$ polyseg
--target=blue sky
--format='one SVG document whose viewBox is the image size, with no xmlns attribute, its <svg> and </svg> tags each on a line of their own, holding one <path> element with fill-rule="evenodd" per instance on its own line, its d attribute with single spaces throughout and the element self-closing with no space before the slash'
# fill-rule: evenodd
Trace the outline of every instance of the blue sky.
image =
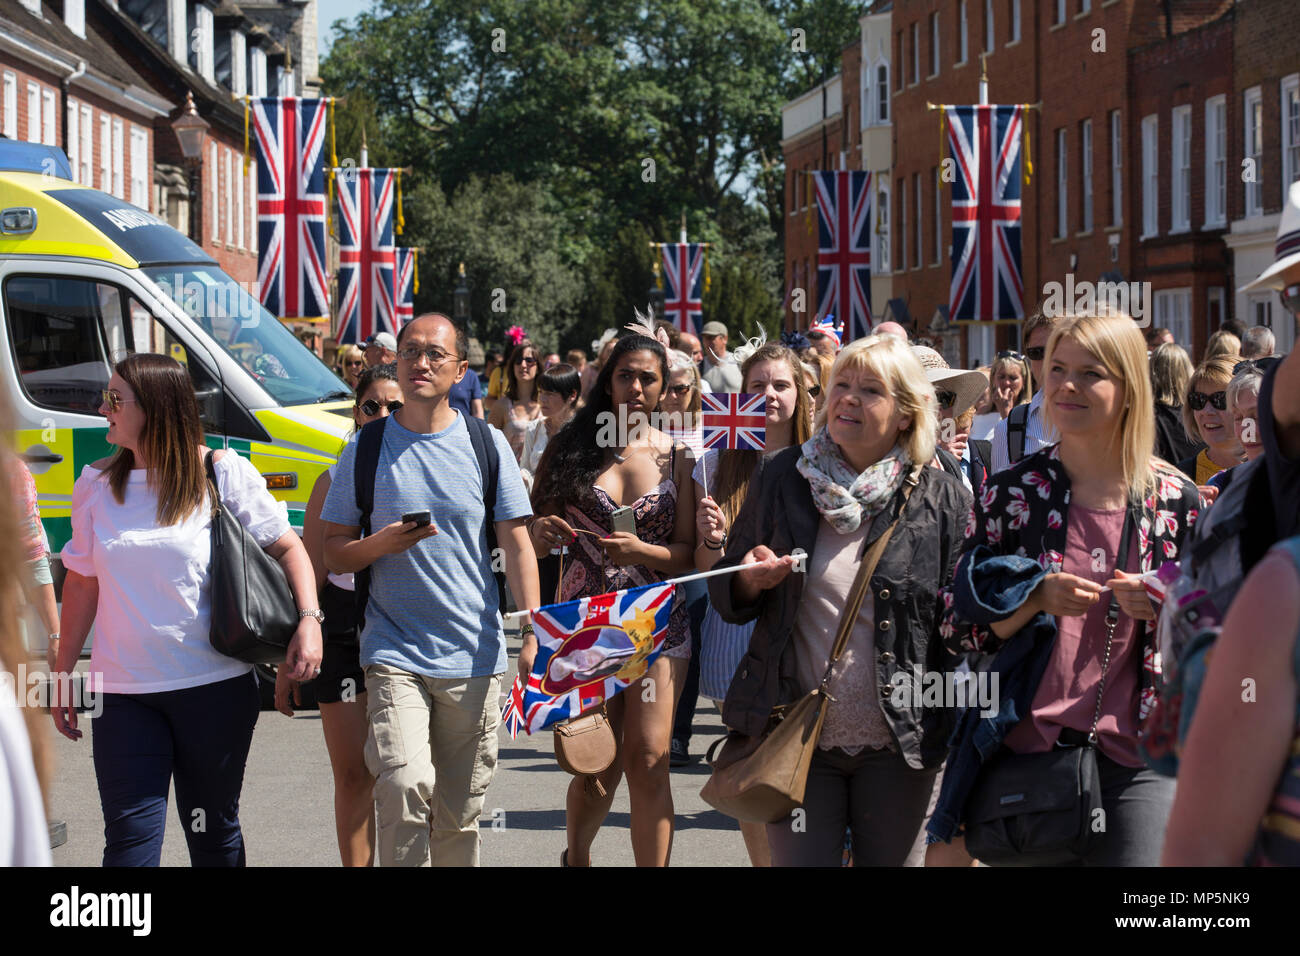
<svg viewBox="0 0 1300 956">
<path fill-rule="evenodd" d="M 331 39 L 330 28 L 334 21 L 340 19 L 350 19 L 370 5 L 370 0 L 318 0 L 319 48 L 321 54 L 327 52 Z"/>
</svg>

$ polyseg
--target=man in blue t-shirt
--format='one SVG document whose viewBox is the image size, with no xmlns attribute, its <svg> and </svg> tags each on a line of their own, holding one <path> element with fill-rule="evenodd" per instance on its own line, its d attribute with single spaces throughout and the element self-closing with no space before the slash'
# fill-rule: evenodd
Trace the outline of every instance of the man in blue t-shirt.
<svg viewBox="0 0 1300 956">
<path fill-rule="evenodd" d="M 450 406 L 447 393 L 468 368 L 466 335 L 445 316 L 431 313 L 406 324 L 398 334 L 398 380 L 405 404 L 386 424 L 376 474 L 370 536 L 360 538 L 360 515 L 354 492 L 355 441 L 344 448 L 323 510 L 326 566 L 339 573 L 371 569 L 371 584 L 361 640 L 361 663 L 365 669 L 370 729 L 365 750 L 367 765 L 375 777 L 380 865 L 477 865 L 479 850 L 477 822 L 496 763 L 501 684 L 507 663 L 493 563 L 501 560 L 512 593 L 526 609 L 539 605 L 537 562 L 525 525 L 532 509 L 504 435 L 492 431 L 500 462 L 494 512 L 499 555 L 488 551 L 482 480 L 464 416 Z M 519 668 L 526 675 L 538 648 L 527 624 Z M 403 514 L 430 511 L 430 524 L 402 523 Z"/>
<path fill-rule="evenodd" d="M 452 385 L 449 395 L 449 404 L 464 415 L 484 419 L 484 411 L 482 399 L 483 391 L 479 378 L 473 371 L 467 371 L 460 380 Z"/>
</svg>

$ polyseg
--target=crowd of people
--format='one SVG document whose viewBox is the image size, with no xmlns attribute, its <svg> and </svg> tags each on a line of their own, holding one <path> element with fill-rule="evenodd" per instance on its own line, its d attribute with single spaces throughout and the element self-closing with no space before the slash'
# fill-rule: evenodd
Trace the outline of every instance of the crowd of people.
<svg viewBox="0 0 1300 956">
<path fill-rule="evenodd" d="M 1276 356 L 1272 329 L 1223 326 L 1195 362 L 1169 332 L 1105 310 L 1057 316 L 1038 309 L 1019 328 L 1020 344 L 981 369 L 960 370 L 893 322 L 844 345 L 825 329 L 729 346 L 728 328 L 711 320 L 696 335 L 642 321 L 562 357 L 523 338 L 470 372 L 466 329 L 434 312 L 342 352 L 340 372 L 354 392 L 355 437 L 312 490 L 300 539 L 246 458 L 218 453 L 208 479 L 198 409 L 184 369 L 167 356 L 135 355 L 117 364 L 101 405 L 115 453 L 85 468 L 75 485 L 54 672 L 72 671 L 93 622 L 92 666 L 105 700 L 92 740 L 105 828 L 104 865 L 157 865 L 172 780 L 183 820 L 202 810 L 207 826 L 185 828 L 194 865 L 243 865 L 238 801 L 259 702 L 252 668 L 211 648 L 208 526 L 217 496 L 285 572 L 301 619 L 276 683 L 276 708 L 292 716 L 303 683 L 313 681 L 334 780 L 337 841 L 344 865 L 477 865 L 479 819 L 496 767 L 502 695 L 510 683 L 502 614 L 713 570 L 735 570 L 677 588 L 660 653 L 645 675 L 654 693 L 622 693 L 604 704 L 617 755 L 605 771 L 570 781 L 561 866 L 592 866 L 591 846 L 625 777 L 636 864 L 668 865 L 675 833 L 670 768 L 690 762 L 691 723 L 700 697 L 715 704 L 730 734 L 761 740 L 786 706 L 819 687 L 829 698 L 798 821 L 741 824 L 754 865 L 838 865 L 847 848 L 855 865 L 1040 864 L 1032 829 L 986 799 L 1004 778 L 1060 796 L 1061 768 L 1087 758 L 1092 784 L 1064 798 L 1102 812 L 1106 824 L 1075 843 L 1064 861 L 1077 865 L 1300 863 L 1296 722 L 1300 657 L 1300 356 Z M 698 414 L 706 390 L 765 396 L 765 450 L 700 450 L 698 440 L 658 426 L 655 413 Z M 1290 321 L 1300 317 L 1300 251 L 1280 257 L 1255 286 L 1277 289 Z M 935 678 L 996 689 L 992 707 L 920 691 Z M 525 678 L 539 650 L 532 623 L 523 623 L 516 671 Z M 64 700 L 51 709 L 58 732 L 79 740 L 77 708 Z M 27 593 L 51 617 L 49 577 L 35 573 Z M 601 421 L 647 424 L 606 441 Z M 14 486 L 31 524 L 31 488 Z M 31 533 L 29 560 L 45 556 Z"/>
</svg>

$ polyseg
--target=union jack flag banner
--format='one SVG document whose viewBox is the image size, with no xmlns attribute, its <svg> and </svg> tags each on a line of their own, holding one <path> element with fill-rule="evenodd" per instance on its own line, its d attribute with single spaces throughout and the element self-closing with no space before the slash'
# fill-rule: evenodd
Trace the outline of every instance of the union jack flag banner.
<svg viewBox="0 0 1300 956">
<path fill-rule="evenodd" d="M 376 332 L 397 332 L 395 300 L 396 253 L 393 241 L 394 170 L 361 168 L 338 177 L 340 261 L 338 278 L 340 303 L 337 340 L 341 343 L 360 343 Z"/>
<path fill-rule="evenodd" d="M 735 450 L 764 450 L 765 444 L 766 400 L 764 394 L 752 393 L 714 393 L 702 393 L 702 447 Z"/>
<path fill-rule="evenodd" d="M 330 317 L 325 245 L 326 192 L 323 148 L 327 130 L 327 99 L 252 98 L 251 112 L 258 148 L 258 176 L 259 296 L 263 306 L 279 318 L 317 319 Z"/>
<path fill-rule="evenodd" d="M 702 295 L 705 249 L 701 243 L 665 243 L 660 246 L 667 286 L 665 293 L 664 311 L 666 319 L 680 331 L 698 335 L 702 327 Z"/>
<path fill-rule="evenodd" d="M 529 734 L 597 707 L 642 678 L 660 654 L 673 604 L 675 584 L 662 583 L 545 606 L 531 613 L 539 648 L 525 687 L 516 679 L 501 716 L 513 739 L 520 728 Z"/>
<path fill-rule="evenodd" d="M 417 256 L 417 250 L 400 246 L 396 251 L 397 256 L 395 301 L 397 320 L 396 324 L 399 329 L 413 318 L 413 287 Z"/>
<path fill-rule="evenodd" d="M 872 327 L 871 304 L 871 257 L 870 253 L 873 191 L 873 174 L 863 171 L 817 171 L 813 175 L 818 213 L 818 318 L 833 314 L 841 316 L 846 339 L 850 341 L 868 335 Z"/>
<path fill-rule="evenodd" d="M 952 195 L 953 240 L 949 316 L 951 321 L 992 321 L 1024 318 L 1021 246 L 1021 142 L 1023 118 L 1022 106 L 990 105 L 945 106 L 951 155 L 957 170 Z"/>
<path fill-rule="evenodd" d="M 835 343 L 837 349 L 842 346 L 841 335 L 841 327 L 835 324 L 833 314 L 832 314 L 814 322 L 810 328 L 810 331 L 816 331 L 824 334 L 830 337 Z"/>
</svg>

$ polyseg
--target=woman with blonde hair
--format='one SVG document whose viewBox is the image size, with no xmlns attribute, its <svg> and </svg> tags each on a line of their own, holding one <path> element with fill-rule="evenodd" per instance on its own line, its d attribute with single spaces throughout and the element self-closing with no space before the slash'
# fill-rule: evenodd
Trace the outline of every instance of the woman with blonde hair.
<svg viewBox="0 0 1300 956">
<path fill-rule="evenodd" d="M 1062 748 L 1093 746 L 1083 757 L 1095 760 L 1106 822 L 1076 863 L 1136 866 L 1157 864 L 1174 782 L 1147 769 L 1138 749 L 1140 728 L 1155 701 L 1161 675 L 1156 643 L 1156 611 L 1138 576 L 1181 555 L 1199 504 L 1194 485 L 1154 455 L 1153 405 L 1144 337 L 1129 316 L 1093 314 L 1064 317 L 1053 330 L 1046 347 L 1043 409 L 1061 440 L 990 477 L 970 517 L 964 550 L 953 580 L 942 593 L 944 635 L 952 652 L 987 654 L 1000 688 L 1002 714 L 1025 715 L 1010 725 L 971 707 L 962 714 L 930 829 L 933 839 L 951 842 L 977 798 L 1011 777 L 1054 785 Z M 1042 860 L 1021 850 L 993 852 L 982 828 L 968 851 L 988 863 L 1025 865 Z"/>
<path fill-rule="evenodd" d="M 1237 336 L 1226 330 L 1221 329 L 1212 334 L 1208 341 L 1202 362 L 1215 358 L 1226 357 L 1235 361 L 1240 359 L 1241 341 Z"/>
<path fill-rule="evenodd" d="M 1149 362 L 1154 401 L 1156 438 L 1155 455 L 1168 462 L 1176 463 L 1195 456 L 1202 446 L 1195 437 L 1190 437 L 1183 423 L 1183 409 L 1194 368 L 1185 349 L 1171 341 L 1159 345 L 1152 351 Z"/>
<path fill-rule="evenodd" d="M 727 691 L 722 718 L 731 731 L 754 739 L 766 733 L 774 708 L 790 704 L 820 685 L 866 549 L 893 528 L 849 631 L 848 647 L 829 675 L 828 709 L 807 780 L 801 830 L 786 820 L 766 826 L 773 865 L 840 865 L 846 828 L 851 831 L 854 865 L 920 865 L 924 852 L 921 830 L 952 725 L 951 710 L 925 705 L 918 694 L 894 692 L 915 674 L 948 671 L 951 661 L 940 641 L 938 591 L 951 577 L 971 499 L 958 480 L 927 465 L 934 456 L 937 422 L 933 389 L 908 345 L 893 336 L 880 335 L 852 341 L 835 358 L 828 398 L 809 440 L 760 459 L 717 567 L 740 566 L 738 573 L 709 579 L 710 600 L 723 620 L 736 624 L 757 621 L 747 651 Z M 806 574 L 792 574 L 795 548 L 805 551 Z"/>
<path fill-rule="evenodd" d="M 1231 381 L 1236 358 L 1221 356 L 1204 360 L 1195 370 L 1189 382 L 1182 413 L 1183 423 L 1188 436 L 1204 443 L 1199 453 L 1179 461 L 1178 468 L 1194 480 L 1197 485 L 1204 488 L 1212 477 L 1223 469 L 1232 467 L 1245 460 L 1241 445 L 1234 432 L 1231 408 L 1227 400 L 1227 386 Z"/>
<path fill-rule="evenodd" d="M 339 351 L 339 372 L 348 386 L 355 391 L 360 374 L 366 367 L 363 351 L 357 345 L 345 345 Z"/>
</svg>

